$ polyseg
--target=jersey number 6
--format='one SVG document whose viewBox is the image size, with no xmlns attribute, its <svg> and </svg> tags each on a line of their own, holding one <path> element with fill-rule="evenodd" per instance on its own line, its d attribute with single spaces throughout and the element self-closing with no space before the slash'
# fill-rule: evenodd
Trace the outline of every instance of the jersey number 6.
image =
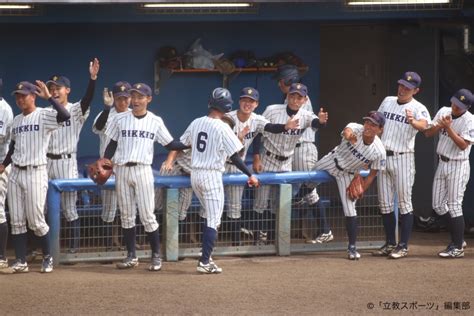
<svg viewBox="0 0 474 316">
<path fill-rule="evenodd" d="M 198 134 L 197 141 L 197 150 L 200 152 L 204 152 L 206 148 L 207 143 L 206 142 L 208 138 L 208 137 L 207 133 L 203 132 L 199 132 Z"/>
</svg>

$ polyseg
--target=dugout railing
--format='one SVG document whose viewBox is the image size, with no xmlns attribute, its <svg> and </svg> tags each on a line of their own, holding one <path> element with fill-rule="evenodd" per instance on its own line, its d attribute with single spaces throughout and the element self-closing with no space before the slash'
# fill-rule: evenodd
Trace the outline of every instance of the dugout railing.
<svg viewBox="0 0 474 316">
<path fill-rule="evenodd" d="M 334 179 L 324 171 L 269 173 L 257 175 L 262 185 L 271 185 L 273 194 L 269 196 L 269 209 L 261 215 L 257 215 L 253 208 L 255 200 L 255 188 L 245 188 L 242 200 L 242 217 L 237 226 L 224 212 L 214 255 L 278 255 L 285 256 L 294 253 L 342 250 L 347 250 L 347 241 L 344 217 L 338 191 Z M 81 178 L 68 180 L 53 180 L 49 182 L 47 205 L 47 219 L 50 226 L 50 235 L 54 260 L 55 264 L 95 261 L 112 261 L 122 259 L 127 255 L 121 240 L 120 218 L 118 212 L 114 223 L 106 224 L 101 220 L 102 204 L 100 190 L 115 190 L 115 179 L 110 179 L 104 186 L 98 186 L 89 179 Z M 160 226 L 162 257 L 167 261 L 175 261 L 180 258 L 200 256 L 201 226 L 205 223 L 200 215 L 199 201 L 194 196 L 185 221 L 179 221 L 178 210 L 179 189 L 191 187 L 189 177 L 173 176 L 155 176 L 155 188 L 164 190 L 164 198 L 162 210 L 155 210 Z M 379 214 L 375 182 L 357 204 L 359 231 L 357 244 L 359 249 L 375 248 L 383 244 L 384 236 L 382 222 Z M 60 211 L 60 202 L 61 192 L 78 191 L 78 202 L 77 206 L 80 219 L 80 233 L 73 235 Z M 316 208 L 299 204 L 293 198 L 301 183 L 318 183 L 319 201 Z M 143 226 L 137 218 L 137 257 L 142 258 L 150 258 L 150 253 Z M 322 224 L 321 215 L 326 219 L 334 238 L 330 243 L 314 243 Z M 223 181 L 225 186 L 233 185 L 245 186 L 248 178 L 244 175 L 234 174 L 226 174 Z M 70 249 L 71 239 L 77 239 L 77 249 Z"/>
</svg>

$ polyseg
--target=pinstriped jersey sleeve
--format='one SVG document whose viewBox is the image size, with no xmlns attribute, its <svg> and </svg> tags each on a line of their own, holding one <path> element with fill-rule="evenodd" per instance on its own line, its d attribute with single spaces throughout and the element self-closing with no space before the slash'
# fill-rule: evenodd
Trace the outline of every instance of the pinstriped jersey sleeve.
<svg viewBox="0 0 474 316">
<path fill-rule="evenodd" d="M 13 119 L 13 113 L 11 107 L 3 100 L 2 99 L 1 103 L 3 103 L 1 107 L 0 108 L 0 137 L 4 137 L 2 138 L 8 137 Z"/>
<path fill-rule="evenodd" d="M 117 142 L 120 135 L 120 129 L 119 120 L 121 116 L 116 116 L 110 121 L 110 125 L 108 121 L 107 127 L 105 133 L 107 137 Z"/>
<path fill-rule="evenodd" d="M 57 129 L 62 126 L 62 123 L 58 123 L 57 120 L 57 112 L 54 110 L 47 108 L 43 108 L 45 109 L 41 109 L 41 123 L 44 127 L 46 131 L 52 131 Z"/>
<path fill-rule="evenodd" d="M 425 120 L 429 123 L 427 124 L 431 123 L 431 118 L 429 112 L 426 107 L 422 104 L 418 102 L 417 103 L 416 110 L 414 114 L 416 120 Z"/>
<path fill-rule="evenodd" d="M 88 117 L 90 113 L 90 107 L 88 107 L 87 111 L 83 115 L 82 111 L 80 101 L 78 102 L 73 104 L 70 109 L 71 119 L 73 119 L 77 121 L 81 124 L 83 124 Z"/>
<path fill-rule="evenodd" d="M 379 137 L 376 137 L 374 141 L 376 148 L 378 152 L 378 158 L 374 159 L 371 165 L 371 169 L 378 170 L 385 170 L 386 168 L 386 152 L 384 147 Z"/>
<path fill-rule="evenodd" d="M 464 130 L 461 133 L 461 137 L 467 141 L 471 143 L 474 143 L 474 116 L 470 115 L 469 119 L 470 118 L 465 126 Z"/>
<path fill-rule="evenodd" d="M 299 124 L 300 124 L 301 129 L 310 128 L 313 120 L 316 118 L 316 119 L 320 119 L 312 112 L 310 112 L 305 110 L 301 110 L 298 112 L 301 112 L 300 120 Z"/>
<path fill-rule="evenodd" d="M 93 133 L 97 134 L 98 135 L 102 134 L 102 132 L 103 134 L 105 130 L 105 126 L 104 129 L 100 130 L 99 130 L 95 127 L 97 120 L 102 113 L 102 111 L 95 117 L 92 128 Z"/>
<path fill-rule="evenodd" d="M 349 128 L 353 131 L 354 134 L 359 135 L 363 130 L 363 126 L 361 124 L 350 122 L 352 123 L 347 124 L 344 129 Z M 343 134 L 344 130 L 340 132 L 341 137 L 343 137 Z"/>
<path fill-rule="evenodd" d="M 270 121 L 266 119 L 263 115 L 256 115 L 255 118 L 256 132 L 258 133 L 262 133 L 266 124 L 270 123 Z"/>
<path fill-rule="evenodd" d="M 156 116 L 157 122 L 157 127 L 154 140 L 164 146 L 172 142 L 173 138 L 164 123 L 162 119 L 163 118 Z"/>
<path fill-rule="evenodd" d="M 184 145 L 188 146 L 191 146 L 192 139 L 191 132 L 193 128 L 194 122 L 194 120 L 188 127 L 181 137 L 180 136 L 180 140 Z"/>
</svg>

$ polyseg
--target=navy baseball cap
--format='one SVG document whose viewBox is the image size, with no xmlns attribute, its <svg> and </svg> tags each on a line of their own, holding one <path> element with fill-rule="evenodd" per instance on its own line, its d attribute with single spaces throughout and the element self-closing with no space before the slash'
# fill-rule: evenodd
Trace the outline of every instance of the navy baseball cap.
<svg viewBox="0 0 474 316">
<path fill-rule="evenodd" d="M 363 121 L 368 120 L 377 125 L 380 127 L 383 127 L 385 123 L 385 117 L 383 114 L 383 113 L 376 111 L 370 111 L 367 116 L 363 117 Z"/>
<path fill-rule="evenodd" d="M 300 77 L 297 66 L 290 64 L 285 64 L 278 66 L 276 73 L 272 76 L 273 78 L 274 79 L 279 80 L 283 79 L 284 80 L 292 79 L 296 81 L 293 82 L 299 81 Z"/>
<path fill-rule="evenodd" d="M 258 102 L 259 100 L 259 91 L 254 88 L 250 87 L 246 87 L 242 89 L 241 93 L 240 98 L 242 98 L 246 97 Z"/>
<path fill-rule="evenodd" d="M 132 88 L 130 84 L 131 83 L 129 83 L 125 81 L 120 81 L 116 83 L 115 84 L 112 90 L 114 98 L 115 97 L 119 97 L 123 96 L 126 97 L 130 97 L 130 89 Z"/>
<path fill-rule="evenodd" d="M 58 75 L 53 75 L 46 83 L 46 84 L 49 88 L 49 85 L 54 84 L 58 86 L 62 86 L 68 88 L 70 88 L 70 81 L 67 77 Z"/>
<path fill-rule="evenodd" d="M 454 94 L 450 100 L 453 103 L 460 108 L 464 110 L 466 110 L 470 108 L 474 103 L 474 97 L 471 91 L 467 89 L 460 89 Z"/>
<path fill-rule="evenodd" d="M 405 72 L 402 79 L 398 80 L 398 83 L 401 84 L 410 89 L 414 89 L 419 87 L 421 84 L 421 77 L 415 72 L 408 71 L 410 72 Z"/>
<path fill-rule="evenodd" d="M 36 94 L 36 93 L 38 90 L 37 86 L 27 81 L 22 81 L 15 86 L 15 90 L 11 93 L 12 95 L 17 94 L 21 94 L 25 95 L 32 94 Z"/>
<path fill-rule="evenodd" d="M 146 84 L 142 83 L 135 83 L 130 90 L 130 93 L 134 91 L 142 95 L 149 96 L 153 95 L 152 94 L 152 91 L 150 87 Z"/>
<path fill-rule="evenodd" d="M 305 97 L 308 95 L 308 91 L 306 86 L 304 84 L 298 83 L 293 83 L 290 87 L 288 94 L 297 93 L 302 96 Z"/>
</svg>

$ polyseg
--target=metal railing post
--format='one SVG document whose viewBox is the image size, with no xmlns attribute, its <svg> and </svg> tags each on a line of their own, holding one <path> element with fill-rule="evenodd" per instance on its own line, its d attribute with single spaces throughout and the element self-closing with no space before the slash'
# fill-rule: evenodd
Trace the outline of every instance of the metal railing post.
<svg viewBox="0 0 474 316">
<path fill-rule="evenodd" d="M 276 251 L 279 256 L 290 256 L 291 234 L 291 210 L 292 188 L 292 184 L 280 184 L 279 187 L 279 199 L 277 215 L 276 232 L 277 236 Z"/>
<path fill-rule="evenodd" d="M 164 257 L 166 261 L 178 261 L 179 247 L 179 232 L 178 213 L 178 209 L 179 189 L 165 189 L 166 194 L 164 214 L 164 247 L 165 257 Z"/>
<path fill-rule="evenodd" d="M 61 192 L 53 185 L 50 183 L 48 187 L 47 200 L 47 205 L 48 209 L 47 216 L 50 229 L 49 234 L 51 250 L 51 254 L 53 258 L 53 262 L 54 266 L 58 265 L 60 261 L 60 196 Z"/>
</svg>

